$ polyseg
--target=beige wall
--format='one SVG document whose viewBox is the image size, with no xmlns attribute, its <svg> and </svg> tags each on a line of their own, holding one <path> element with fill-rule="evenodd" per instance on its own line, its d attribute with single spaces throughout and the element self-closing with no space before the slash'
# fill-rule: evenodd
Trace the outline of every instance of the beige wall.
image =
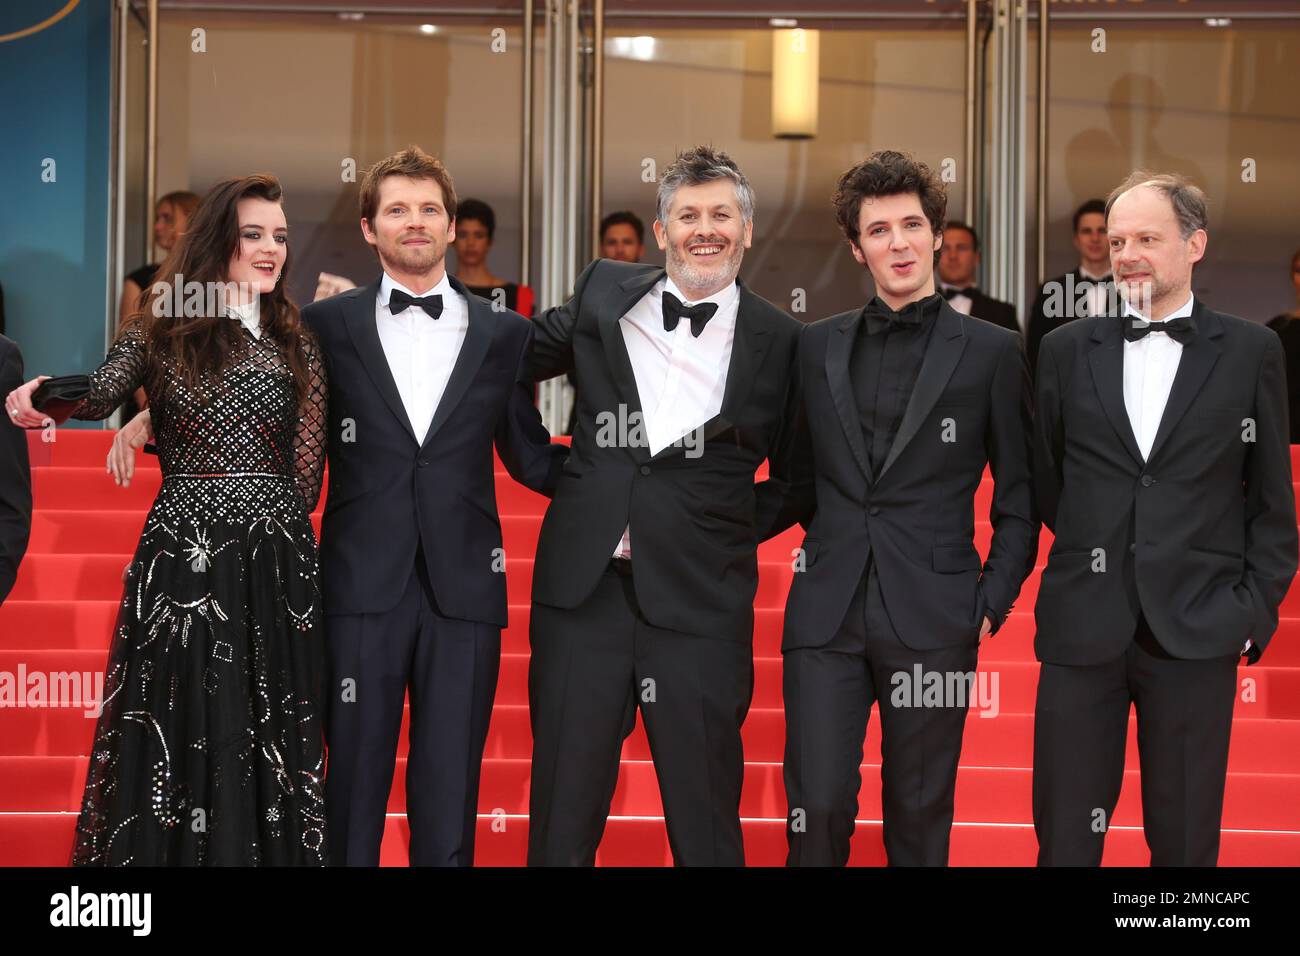
<svg viewBox="0 0 1300 956">
<path fill-rule="evenodd" d="M 375 267 L 356 230 L 355 185 L 339 180 L 345 156 L 363 165 L 411 141 L 442 155 L 455 175 L 459 193 L 486 199 L 498 212 L 498 236 L 491 264 L 498 274 L 517 277 L 520 125 L 519 31 L 512 23 L 505 54 L 490 52 L 489 26 L 455 27 L 428 38 L 401 26 L 305 19 L 291 22 L 173 13 L 164 15 L 160 61 L 162 82 L 159 189 L 205 188 L 223 175 L 271 170 L 284 181 L 294 242 L 296 292 L 302 296 L 322 268 L 367 280 Z M 958 159 L 957 181 L 950 185 L 950 217 L 960 217 L 965 187 L 962 141 L 963 33 L 949 24 L 821 32 L 820 135 L 808 142 L 776 141 L 770 130 L 771 40 L 767 30 L 658 29 L 655 58 L 648 63 L 613 54 L 614 24 L 606 70 L 605 209 L 632 208 L 648 222 L 653 217 L 654 185 L 641 182 L 642 162 L 651 157 L 660 170 L 677 149 L 707 141 L 729 150 L 751 179 L 758 195 L 755 238 L 742 275 L 761 293 L 788 307 L 795 288 L 807 291 L 807 319 L 856 306 L 871 292 L 869 280 L 851 259 L 833 221 L 828 199 L 837 175 L 874 148 L 905 147 L 932 164 Z M 1052 275 L 1072 265 L 1068 218 L 1080 200 L 1105 193 L 1136 164 L 1196 175 L 1210 194 L 1212 218 L 1208 259 L 1197 271 L 1196 290 L 1221 308 L 1261 320 L 1293 305 L 1286 263 L 1300 239 L 1295 226 L 1300 179 L 1300 123 L 1291 65 L 1300 60 L 1300 24 L 1240 22 L 1227 30 L 1175 25 L 1110 26 L 1106 54 L 1090 52 L 1088 27 L 1062 22 L 1053 30 L 1047 267 Z M 207 28 L 208 53 L 190 53 L 190 29 Z M 1258 161 L 1258 183 L 1241 183 L 1241 160 Z M 650 237 L 647 259 L 662 261 Z"/>
</svg>

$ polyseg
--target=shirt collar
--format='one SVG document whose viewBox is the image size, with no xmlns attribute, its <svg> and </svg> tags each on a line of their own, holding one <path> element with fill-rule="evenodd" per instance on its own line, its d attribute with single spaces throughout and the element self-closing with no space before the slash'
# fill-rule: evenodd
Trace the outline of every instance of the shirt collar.
<svg viewBox="0 0 1300 956">
<path fill-rule="evenodd" d="M 1095 274 L 1091 272 L 1081 263 L 1078 268 L 1079 274 L 1085 279 L 1096 281 L 1109 280 L 1113 274 L 1109 271 L 1101 274 Z"/>
<path fill-rule="evenodd" d="M 1194 295 L 1189 292 L 1189 296 L 1183 306 L 1164 317 L 1163 321 L 1172 320 L 1181 317 L 1191 317 L 1194 307 Z M 1132 308 L 1126 300 L 1124 303 L 1124 316 L 1136 318 L 1142 321 L 1149 321 L 1136 310 Z"/>
<path fill-rule="evenodd" d="M 739 287 L 738 282 L 734 281 L 719 291 L 707 297 L 697 300 L 688 300 L 670 277 L 665 276 L 663 289 L 660 291 L 671 293 L 686 305 L 692 306 L 704 303 L 717 303 L 719 314 L 727 309 L 739 298 Z"/>
<path fill-rule="evenodd" d="M 261 332 L 260 309 L 260 296 L 255 296 L 251 302 L 241 305 L 228 302 L 225 307 L 226 313 L 229 317 L 239 322 L 256 338 L 260 338 Z"/>
<path fill-rule="evenodd" d="M 385 271 L 381 280 L 378 295 L 379 303 L 386 308 L 394 289 L 399 290 L 413 297 L 418 297 L 411 290 L 395 280 Z M 442 296 L 445 308 L 451 294 L 455 291 L 450 284 L 448 275 L 444 272 L 442 279 L 432 288 L 419 297 L 438 295 Z"/>
</svg>

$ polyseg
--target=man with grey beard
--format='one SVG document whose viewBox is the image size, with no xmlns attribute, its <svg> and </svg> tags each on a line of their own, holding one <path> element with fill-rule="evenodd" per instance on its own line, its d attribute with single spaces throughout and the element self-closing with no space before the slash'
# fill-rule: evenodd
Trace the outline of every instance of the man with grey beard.
<svg viewBox="0 0 1300 956">
<path fill-rule="evenodd" d="M 756 544 L 790 522 L 780 514 L 792 478 L 787 467 L 797 391 L 792 380 L 800 325 L 736 279 L 752 236 L 754 195 L 746 178 L 727 154 L 702 146 L 679 155 L 660 178 L 654 234 L 668 267 L 598 260 L 584 270 L 569 301 L 536 319 L 532 371 L 539 380 L 572 371 L 581 385 L 571 452 L 542 526 L 533 580 L 529 685 L 533 748 L 528 859 L 531 865 L 592 865 L 617 783 L 621 746 L 642 713 L 660 786 L 670 845 L 678 865 L 742 865 L 744 858 L 739 809 L 744 764 L 740 730 L 752 696 L 753 602 L 757 586 Z M 771 478 L 755 484 L 755 471 L 768 458 Z"/>
</svg>

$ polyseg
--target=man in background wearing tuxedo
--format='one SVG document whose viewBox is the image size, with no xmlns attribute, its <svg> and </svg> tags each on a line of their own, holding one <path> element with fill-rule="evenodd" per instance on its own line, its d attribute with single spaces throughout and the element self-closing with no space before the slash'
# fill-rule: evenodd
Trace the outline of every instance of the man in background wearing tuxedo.
<svg viewBox="0 0 1300 956">
<path fill-rule="evenodd" d="M 1043 338 L 1037 379 L 1036 480 L 1043 520 L 1055 535 L 1036 605 L 1036 652 L 1041 664 L 1035 716 L 1033 805 L 1040 865 L 1098 865 L 1122 784 L 1130 706 L 1136 707 L 1144 829 L 1153 865 L 1215 865 L 1217 857 L 1239 657 L 1256 663 L 1277 627 L 1279 607 L 1297 568 L 1297 535 L 1281 342 L 1270 329 L 1211 309 L 1191 293 L 1192 271 L 1207 245 L 1205 196 L 1184 177 L 1136 172 L 1113 192 L 1105 205 L 1110 257 L 1123 306 L 1122 314 L 1071 321 Z"/>
<path fill-rule="evenodd" d="M 1106 230 L 1105 203 L 1102 199 L 1089 199 L 1076 210 L 1072 218 L 1073 243 L 1081 259 L 1077 268 L 1044 284 L 1033 304 L 1027 327 L 1027 352 L 1032 376 L 1035 371 L 1039 349 L 1044 336 L 1072 319 L 1110 314 L 1114 292 Z"/>
<path fill-rule="evenodd" d="M 1013 304 L 986 295 L 976 287 L 977 273 L 980 261 L 980 241 L 973 227 L 963 222 L 956 221 L 947 223 L 942 234 L 943 244 L 939 254 L 938 270 L 940 279 L 938 290 L 955 310 L 966 315 L 970 315 L 1017 333 L 1021 331 Z"/>
<path fill-rule="evenodd" d="M 742 865 L 744 858 L 739 808 L 744 765 L 741 732 L 753 688 L 752 637 L 758 542 L 771 535 L 790 482 L 785 470 L 792 371 L 800 325 L 736 279 L 752 235 L 754 196 L 747 180 L 727 154 L 704 146 L 679 155 L 660 178 L 654 234 L 668 268 L 599 259 L 584 270 L 568 303 L 544 312 L 535 321 L 534 370 L 539 379 L 575 370 L 580 386 L 572 449 L 540 532 L 533 584 L 529 689 L 533 748 L 528 859 L 532 865 L 591 865 L 604 829 L 618 774 L 621 747 L 641 711 L 658 777 L 672 854 L 680 865 Z M 770 457 L 772 478 L 755 485 L 755 470 Z"/>
<path fill-rule="evenodd" d="M 29 540 L 32 514 L 32 492 L 26 431 L 6 417 L 0 424 L 0 604 L 4 601 L 12 589 Z M 0 394 L 7 394 L 24 383 L 22 356 L 18 344 L 0 334 Z"/>
<path fill-rule="evenodd" d="M 842 865 L 848 860 L 861 782 L 859 770 L 870 706 L 879 703 L 881 724 L 884 844 L 890 865 L 946 865 L 958 761 L 981 640 L 1001 627 L 1035 559 L 1038 529 L 1030 473 L 1032 427 L 1028 380 L 1018 334 L 958 313 L 934 288 L 934 258 L 942 239 L 946 194 L 934 171 L 906 154 L 888 150 L 875 153 L 842 175 L 835 194 L 836 215 L 855 260 L 870 271 L 878 293 L 865 307 L 814 323 L 802 334 L 799 373 L 808 426 L 799 454 L 815 467 L 815 485 L 796 488 L 797 518 L 810 524 L 786 607 L 783 641 L 789 865 Z M 974 501 L 987 463 L 995 480 L 989 513 L 994 532 L 986 561 L 976 551 Z M 964 688 L 950 699 L 922 702 L 917 680 Z"/>
</svg>

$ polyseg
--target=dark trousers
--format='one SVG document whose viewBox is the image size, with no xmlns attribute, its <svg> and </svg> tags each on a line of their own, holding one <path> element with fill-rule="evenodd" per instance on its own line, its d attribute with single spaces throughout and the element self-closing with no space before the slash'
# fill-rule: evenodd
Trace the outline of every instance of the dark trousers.
<svg viewBox="0 0 1300 956">
<path fill-rule="evenodd" d="M 887 617 L 873 561 L 867 570 L 838 632 L 826 646 L 786 651 L 783 674 L 786 729 L 784 772 L 788 806 L 788 866 L 842 866 L 848 861 L 858 805 L 864 740 L 871 705 L 878 702 L 882 727 L 882 805 L 884 842 L 889 865 L 947 865 L 957 767 L 972 683 L 963 684 L 967 691 L 938 703 L 919 706 L 910 690 L 919 664 L 922 674 L 942 674 L 945 687 L 953 684 L 948 675 L 975 675 L 978 642 L 930 651 L 916 651 L 903 644 Z"/>
<path fill-rule="evenodd" d="M 1101 863 L 1104 841 L 1122 786 L 1130 705 L 1136 706 L 1144 830 L 1154 866 L 1192 865 L 1213 866 L 1217 861 L 1232 716 L 1236 691 L 1237 656 L 1196 661 L 1173 658 L 1158 645 L 1143 618 L 1127 651 L 1112 662 L 1088 667 L 1042 663 L 1037 691 L 1034 743 L 1033 806 L 1039 865 L 1097 866 Z"/>
<path fill-rule="evenodd" d="M 529 694 L 533 743 L 528 864 L 591 866 L 606 823 L 617 780 L 622 743 L 634 727 L 638 706 L 642 715 L 659 784 L 673 859 L 679 865 L 744 865 L 739 809 L 744 768 L 741 729 L 753 693 L 752 642 L 681 633 L 649 625 L 638 606 L 627 561 L 606 570 L 593 594 L 579 607 L 568 611 L 534 603 L 531 616 Z"/>
<path fill-rule="evenodd" d="M 473 858 L 479 778 L 500 663 L 500 628 L 441 616 L 421 561 L 418 557 L 402 597 L 394 609 L 380 614 L 327 616 L 326 631 L 331 675 L 326 722 L 327 748 L 326 803 L 331 845 L 331 864 L 377 866 L 402 722 L 405 695 L 409 689 L 410 708 L 406 795 L 411 865 L 471 866 Z"/>
</svg>

